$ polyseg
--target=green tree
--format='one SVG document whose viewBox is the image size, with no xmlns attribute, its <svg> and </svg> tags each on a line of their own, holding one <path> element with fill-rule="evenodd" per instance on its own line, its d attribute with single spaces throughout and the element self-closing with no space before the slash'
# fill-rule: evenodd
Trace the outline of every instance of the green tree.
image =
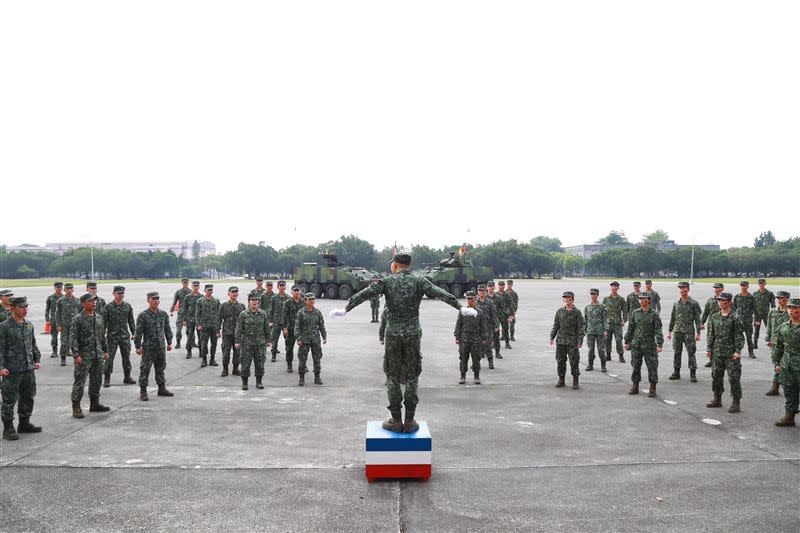
<svg viewBox="0 0 800 533">
<path fill-rule="evenodd" d="M 630 244 L 630 242 L 625 235 L 625 231 L 611 230 L 608 234 L 597 241 L 597 244 L 615 245 L 626 244 Z"/>
<path fill-rule="evenodd" d="M 761 233 L 754 241 L 754 248 L 760 248 L 774 246 L 777 242 L 772 232 L 771 231 L 767 231 Z"/>
<path fill-rule="evenodd" d="M 559 239 L 554 237 L 550 237 L 539 235 L 530 240 L 530 245 L 534 247 L 545 251 L 552 252 L 562 252 L 562 241 Z"/>
<path fill-rule="evenodd" d="M 659 229 L 651 233 L 642 236 L 642 244 L 654 246 L 663 242 L 669 240 L 669 236 L 667 232 L 661 229 Z"/>
<path fill-rule="evenodd" d="M 329 251 L 337 254 L 339 262 L 349 265 L 370 268 L 377 266 L 377 252 L 374 246 L 369 242 L 351 234 L 352 235 L 342 236 L 335 241 L 330 241 L 326 243 L 322 243 L 318 246 L 320 253 Z"/>
</svg>

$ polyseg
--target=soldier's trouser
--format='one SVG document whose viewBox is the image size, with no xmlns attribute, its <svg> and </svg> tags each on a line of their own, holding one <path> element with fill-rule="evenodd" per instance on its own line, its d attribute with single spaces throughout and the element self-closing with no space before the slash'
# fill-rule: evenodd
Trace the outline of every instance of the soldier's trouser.
<svg viewBox="0 0 800 533">
<path fill-rule="evenodd" d="M 155 366 L 155 380 L 159 387 L 166 385 L 165 375 L 166 361 L 166 353 L 165 348 L 145 348 L 141 357 L 140 372 L 138 383 L 140 387 L 147 387 L 148 385 L 150 371 L 151 367 Z"/>
<path fill-rule="evenodd" d="M 745 338 L 747 342 L 748 352 L 753 352 L 753 322 L 752 318 L 746 318 L 742 320 L 743 327 L 743 331 Z"/>
<path fill-rule="evenodd" d="M 88 394 L 90 399 L 95 399 L 99 398 L 104 366 L 104 361 L 100 356 L 88 359 L 82 359 L 82 364 L 74 364 L 74 380 L 71 397 L 73 402 L 79 402 L 83 397 L 86 380 L 88 374 L 89 380 L 89 392 Z"/>
<path fill-rule="evenodd" d="M 566 373 L 566 363 L 568 358 L 569 360 L 571 373 L 574 378 L 580 375 L 579 365 L 580 359 L 580 354 L 578 349 L 574 345 L 558 344 L 556 346 L 557 376 L 564 377 Z"/>
<path fill-rule="evenodd" d="M 514 316 L 509 324 L 509 329 L 510 337 L 514 339 L 515 333 L 515 324 L 516 320 Z"/>
<path fill-rule="evenodd" d="M 179 344 L 182 338 L 183 318 L 179 315 L 177 319 L 175 324 L 176 332 L 176 339 Z M 188 330 L 187 332 L 187 337 L 188 335 Z"/>
<path fill-rule="evenodd" d="M 13 411 L 15 403 L 18 403 L 18 413 L 21 418 L 31 417 L 34 404 L 34 398 L 36 394 L 36 383 L 34 371 L 26 371 L 24 372 L 13 372 L 3 378 L 0 384 L 0 393 L 2 397 L 2 403 L 0 407 L 0 418 L 4 421 L 11 421 L 15 418 Z"/>
<path fill-rule="evenodd" d="M 471 341 L 473 342 L 462 341 L 459 347 L 460 370 L 461 374 L 465 374 L 468 366 L 468 362 L 471 356 L 472 362 L 472 368 L 473 372 L 478 373 L 480 372 L 480 363 L 482 348 L 480 341 Z"/>
<path fill-rule="evenodd" d="M 226 368 L 231 362 L 231 351 L 233 351 L 233 366 L 236 367 L 240 362 L 240 350 L 235 347 L 235 334 L 228 334 L 222 333 L 222 354 L 223 358 L 222 363 Z"/>
<path fill-rule="evenodd" d="M 53 353 L 58 353 L 58 341 L 59 333 L 57 327 L 51 323 L 51 345 Z M 63 333 L 62 335 L 62 344 L 63 342 Z"/>
<path fill-rule="evenodd" d="M 70 326 L 62 326 L 61 337 L 61 343 L 60 356 L 66 356 L 70 355 L 70 347 L 71 343 L 70 334 Z"/>
<path fill-rule="evenodd" d="M 500 332 L 498 331 L 494 331 L 492 335 L 492 343 L 489 349 L 489 351 L 491 351 L 492 345 L 496 353 L 500 351 Z"/>
<path fill-rule="evenodd" d="M 767 325 L 768 317 L 766 316 L 763 317 L 755 316 L 754 332 L 753 336 L 754 344 L 757 344 L 758 339 L 760 334 L 761 324 L 763 322 L 765 326 Z"/>
<path fill-rule="evenodd" d="M 285 340 L 285 359 L 287 363 L 292 363 L 294 358 L 294 349 L 296 340 L 294 335 L 294 331 L 293 327 L 289 327 L 287 336 Z"/>
<path fill-rule="evenodd" d="M 307 368 L 306 364 L 309 350 L 311 350 L 313 363 L 314 372 L 316 373 L 321 371 L 321 363 L 322 353 L 320 340 L 316 339 L 314 341 L 308 342 L 303 342 L 302 346 L 299 347 L 298 354 L 299 365 L 298 366 L 298 372 L 303 373 L 307 372 Z"/>
<path fill-rule="evenodd" d="M 740 399 L 742 396 L 742 391 L 740 383 L 741 373 L 741 360 L 733 360 L 731 356 L 724 357 L 712 356 L 712 391 L 716 394 L 721 394 L 724 390 L 723 381 L 725 372 L 727 369 L 731 390 L 731 395 L 733 399 Z"/>
<path fill-rule="evenodd" d="M 685 345 L 688 355 L 688 365 L 690 369 L 697 369 L 696 356 L 696 346 L 695 335 L 688 333 L 676 332 L 673 337 L 673 344 L 674 356 L 673 365 L 675 370 L 679 370 L 682 365 L 682 356 L 683 348 Z"/>
<path fill-rule="evenodd" d="M 189 350 L 197 347 L 196 338 L 196 323 L 190 321 L 187 322 L 186 331 L 187 340 L 185 346 L 186 349 Z"/>
<path fill-rule="evenodd" d="M 604 361 L 605 355 L 604 347 L 605 341 L 603 334 L 587 334 L 586 337 L 589 351 L 588 356 L 590 365 L 592 364 L 595 358 L 595 345 L 597 348 L 598 356 L 600 361 Z"/>
<path fill-rule="evenodd" d="M 379 300 L 377 301 L 371 302 L 371 307 L 372 321 L 379 321 L 379 316 L 380 302 Z"/>
<path fill-rule="evenodd" d="M 624 353 L 622 339 L 622 325 L 618 323 L 609 324 L 605 341 L 606 346 L 606 354 L 610 356 L 612 352 L 612 337 L 614 337 L 616 341 L 616 351 L 619 356 L 623 356 Z"/>
<path fill-rule="evenodd" d="M 209 353 L 209 342 L 211 347 L 210 352 L 212 358 L 215 356 L 217 348 L 217 337 L 216 332 L 210 330 L 206 330 L 204 326 L 204 329 L 198 332 L 199 344 L 199 353 L 201 357 L 206 357 Z"/>
<path fill-rule="evenodd" d="M 781 381 L 783 385 L 786 402 L 785 404 L 787 412 L 794 413 L 799 413 L 800 391 L 800 357 L 796 356 L 788 356 L 788 365 L 781 370 Z"/>
<path fill-rule="evenodd" d="M 404 404 L 407 411 L 415 411 L 418 401 L 418 381 L 422 368 L 422 356 L 420 350 L 421 333 L 401 336 L 390 335 L 385 338 L 384 370 L 386 377 L 386 381 L 389 404 L 388 409 L 394 412 L 401 411 L 401 404 Z M 401 379 L 405 379 L 405 393 L 401 388 Z"/>
<path fill-rule="evenodd" d="M 500 317 L 500 321 L 502 334 L 501 337 L 504 342 L 507 343 L 509 342 L 509 326 L 508 317 Z"/>
<path fill-rule="evenodd" d="M 637 383 L 641 381 L 641 368 L 643 360 L 647 368 L 649 383 L 658 383 L 658 353 L 653 349 L 641 349 L 634 346 L 631 351 L 631 364 L 633 368 L 631 379 L 632 383 Z"/>
<path fill-rule="evenodd" d="M 271 334 L 271 344 L 272 342 L 271 352 L 274 356 L 278 351 L 278 341 L 282 338 L 282 334 L 283 326 L 276 325 L 272 327 Z M 284 340 L 284 346 L 285 350 L 288 349 L 286 345 L 287 340 Z"/>
<path fill-rule="evenodd" d="M 774 343 L 771 349 L 771 354 L 772 364 L 773 368 L 780 365 L 780 360 L 776 360 L 775 353 L 776 347 Z M 773 383 L 782 383 L 781 377 L 781 373 L 777 372 L 774 372 L 773 379 Z"/>
<path fill-rule="evenodd" d="M 240 371 L 243 378 L 249 377 L 251 364 L 254 362 L 255 370 L 255 376 L 258 380 L 263 377 L 265 372 L 266 350 L 266 345 L 251 345 L 243 344 L 241 348 L 241 355 L 240 359 L 241 367 Z"/>
<path fill-rule="evenodd" d="M 125 338 L 123 339 L 108 339 L 109 359 L 105 361 L 105 374 L 109 375 L 113 373 L 113 369 L 116 351 L 119 349 L 122 360 L 123 371 L 126 376 L 130 375 L 132 367 L 130 358 L 131 348 L 131 342 L 129 338 Z"/>
</svg>

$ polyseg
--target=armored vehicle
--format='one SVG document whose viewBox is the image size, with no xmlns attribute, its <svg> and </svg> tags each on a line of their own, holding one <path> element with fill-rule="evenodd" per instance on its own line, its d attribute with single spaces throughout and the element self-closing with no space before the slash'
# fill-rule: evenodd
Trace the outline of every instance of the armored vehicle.
<svg viewBox="0 0 800 533">
<path fill-rule="evenodd" d="M 479 283 L 486 283 L 494 278 L 492 267 L 484 267 L 474 266 L 471 259 L 466 258 L 466 254 L 458 256 L 452 251 L 449 258 L 444 258 L 437 264 L 428 264 L 424 268 L 415 270 L 414 274 L 425 277 L 438 286 L 458 298 L 462 298 L 465 292 L 470 290 L 475 291 Z"/>
<path fill-rule="evenodd" d="M 311 292 L 318 298 L 324 296 L 330 299 L 349 299 L 352 295 L 368 286 L 376 273 L 362 267 L 344 265 L 338 262 L 338 256 L 333 253 L 321 254 L 326 264 L 310 263 L 304 263 L 296 268 L 294 272 L 295 285 L 299 286 L 302 293 Z"/>
</svg>

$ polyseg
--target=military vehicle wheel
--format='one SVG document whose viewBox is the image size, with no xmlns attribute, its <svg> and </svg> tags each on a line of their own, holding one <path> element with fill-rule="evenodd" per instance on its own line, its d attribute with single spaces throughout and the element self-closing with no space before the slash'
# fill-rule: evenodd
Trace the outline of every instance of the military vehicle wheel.
<svg viewBox="0 0 800 533">
<path fill-rule="evenodd" d="M 437 284 L 438 287 L 446 292 L 449 292 L 449 287 L 447 283 L 445 282 L 441 282 Z"/>
<path fill-rule="evenodd" d="M 304 296 L 308 291 L 309 293 L 309 285 L 306 283 L 300 283 L 298 286 L 300 290 L 302 296 Z"/>
<path fill-rule="evenodd" d="M 346 284 L 339 286 L 338 297 L 344 300 L 348 300 L 353 294 L 353 290 L 351 286 Z"/>
<path fill-rule="evenodd" d="M 458 299 L 462 298 L 464 293 L 463 289 L 461 285 L 457 283 L 455 283 L 450 286 L 449 292 Z"/>
<path fill-rule="evenodd" d="M 323 289 L 321 285 L 317 283 L 313 283 L 310 287 L 309 291 L 314 294 L 315 298 L 319 298 L 321 297 L 323 293 Z"/>
<path fill-rule="evenodd" d="M 336 283 L 331 283 L 326 286 L 325 290 L 325 294 L 326 298 L 330 299 L 334 299 L 338 298 L 339 292 L 339 287 Z"/>
</svg>

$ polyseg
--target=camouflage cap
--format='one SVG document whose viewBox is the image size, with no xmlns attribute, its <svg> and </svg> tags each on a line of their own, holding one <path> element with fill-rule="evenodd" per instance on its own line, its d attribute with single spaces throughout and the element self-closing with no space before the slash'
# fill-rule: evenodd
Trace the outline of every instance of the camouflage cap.
<svg viewBox="0 0 800 533">
<path fill-rule="evenodd" d="M 639 294 L 639 299 L 645 299 L 649 300 L 651 299 L 651 295 L 648 291 L 644 291 Z"/>
<path fill-rule="evenodd" d="M 74 286 L 73 283 L 69 282 L 68 282 L 64 284 L 64 288 L 66 289 L 70 289 L 75 287 Z"/>
<path fill-rule="evenodd" d="M 677 286 L 680 288 L 689 288 L 689 283 L 685 281 L 680 281 Z"/>
<path fill-rule="evenodd" d="M 378 280 L 380 279 L 378 275 L 373 275 L 371 279 L 374 280 Z"/>
<path fill-rule="evenodd" d="M 9 297 L 13 296 L 14 292 L 13 291 L 9 289 L 4 289 L 6 290 L 0 290 L 0 297 Z"/>
<path fill-rule="evenodd" d="M 231 286 L 230 288 L 229 286 L 228 292 L 238 292 L 239 290 L 237 286 Z"/>
<path fill-rule="evenodd" d="M 315 295 L 311 292 L 309 292 L 304 295 L 304 299 L 309 300 L 315 300 Z"/>
<path fill-rule="evenodd" d="M 494 281 L 490 281 L 486 283 L 487 287 L 493 287 L 495 286 L 495 282 Z"/>
<path fill-rule="evenodd" d="M 200 283 L 199 281 L 193 281 L 192 284 L 192 286 L 198 286 L 199 288 Z"/>
<path fill-rule="evenodd" d="M 83 303 L 90 301 L 97 300 L 97 296 L 93 294 L 89 293 L 84 293 L 80 298 L 80 302 Z"/>
<path fill-rule="evenodd" d="M 509 279 L 505 282 L 509 285 L 513 285 L 513 280 L 511 279 Z"/>
<path fill-rule="evenodd" d="M 124 293 L 125 291 L 125 287 L 120 285 L 115 285 L 113 288 L 113 293 Z"/>
<path fill-rule="evenodd" d="M 610 286 L 614 286 L 618 287 L 620 286 L 619 282 L 615 281 L 612 281 L 610 284 Z"/>
<path fill-rule="evenodd" d="M 800 298 L 792 298 L 789 300 L 788 307 L 800 307 Z"/>
<path fill-rule="evenodd" d="M 181 279 L 182 284 L 184 282 L 189 282 L 189 279 L 184 277 L 184 278 Z"/>
<path fill-rule="evenodd" d="M 11 298 L 9 303 L 13 307 L 27 307 L 28 305 L 27 299 L 28 298 L 19 296 L 20 297 L 15 297 Z"/>
<path fill-rule="evenodd" d="M 153 298 L 159 298 L 160 300 L 160 296 L 158 292 L 156 291 L 152 291 L 147 293 L 147 297 L 148 299 Z"/>
<path fill-rule="evenodd" d="M 212 289 L 214 288 L 213 284 L 207 284 L 204 286 L 204 290 Z"/>
<path fill-rule="evenodd" d="M 756 281 L 760 284 L 760 283 L 764 283 L 764 284 L 766 283 L 766 279 L 762 278 L 760 278 Z"/>
<path fill-rule="evenodd" d="M 474 299 L 476 296 L 475 292 L 471 291 L 467 291 L 464 296 L 468 299 Z"/>
<path fill-rule="evenodd" d="M 718 282 L 713 284 L 713 288 L 717 288 L 722 289 L 724 288 L 724 284 Z"/>
<path fill-rule="evenodd" d="M 505 281 L 501 280 L 497 282 L 497 285 L 500 286 L 505 286 Z"/>
<path fill-rule="evenodd" d="M 257 282 L 258 281 L 263 281 L 264 279 L 264 277 L 259 275 L 255 278 Z"/>
<path fill-rule="evenodd" d="M 86 283 L 86 287 L 89 288 L 97 288 L 97 282 L 95 281 L 89 281 Z"/>
<path fill-rule="evenodd" d="M 745 280 L 741 280 L 739 284 L 741 286 L 749 286 L 749 282 Z"/>
<path fill-rule="evenodd" d="M 266 284 L 268 286 L 273 286 L 273 282 L 271 281 L 267 281 Z"/>
<path fill-rule="evenodd" d="M 570 291 L 566 291 L 562 294 L 562 298 L 573 298 L 574 300 L 574 293 Z"/>
<path fill-rule="evenodd" d="M 790 297 L 790 293 L 786 291 L 777 291 L 776 296 L 778 298 L 788 298 Z"/>
<path fill-rule="evenodd" d="M 731 294 L 732 293 L 722 292 L 724 293 L 720 293 L 719 296 L 716 297 L 717 300 L 732 300 L 733 298 Z"/>
<path fill-rule="evenodd" d="M 405 265 L 411 265 L 412 259 L 411 254 L 407 252 L 397 252 L 392 258 L 391 262 L 400 264 Z"/>
<path fill-rule="evenodd" d="M 477 290 L 487 290 L 487 285 L 485 284 L 480 284 L 477 286 Z"/>
<path fill-rule="evenodd" d="M 296 285 L 293 285 L 291 288 L 292 291 L 300 291 L 300 287 Z"/>
<path fill-rule="evenodd" d="M 645 284 L 650 284 L 651 286 L 653 282 L 651 281 L 653 280 L 648 279 L 646 281 L 645 279 Z"/>
<path fill-rule="evenodd" d="M 634 281 L 633 284 L 633 286 L 641 286 L 641 282 L 639 281 Z"/>
<path fill-rule="evenodd" d="M 590 294 L 595 294 L 599 295 L 599 290 L 595 288 L 590 289 Z"/>
<path fill-rule="evenodd" d="M 260 300 L 260 296 L 256 293 L 254 292 L 250 292 L 248 298 L 249 301 L 253 301 L 253 300 L 257 301 Z"/>
<path fill-rule="evenodd" d="M 58 281 L 53 284 L 54 287 L 63 287 L 65 283 Z"/>
<path fill-rule="evenodd" d="M 278 286 L 286 286 L 286 281 L 284 280 L 279 280 L 277 283 Z"/>
</svg>

